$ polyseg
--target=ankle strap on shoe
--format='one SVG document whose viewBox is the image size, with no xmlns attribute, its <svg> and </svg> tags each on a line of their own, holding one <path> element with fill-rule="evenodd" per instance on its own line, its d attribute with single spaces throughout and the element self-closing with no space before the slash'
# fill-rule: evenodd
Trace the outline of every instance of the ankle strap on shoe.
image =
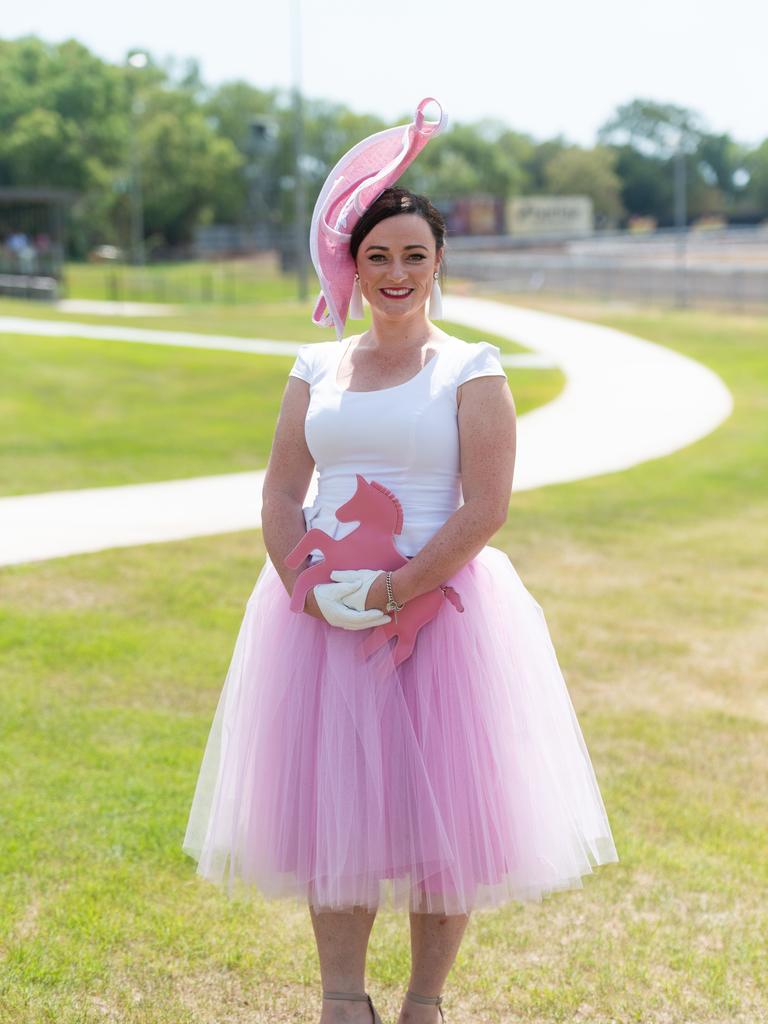
<svg viewBox="0 0 768 1024">
<path fill-rule="evenodd" d="M 406 997 L 413 1000 L 415 1002 L 427 1002 L 430 1006 L 437 1007 L 440 1013 L 440 1020 L 444 1022 L 445 1016 L 442 1011 L 442 995 L 418 995 L 410 989 L 406 993 Z"/>
<path fill-rule="evenodd" d="M 366 993 L 349 993 L 325 991 L 323 993 L 323 998 L 328 999 L 342 999 L 356 1001 L 370 1001 L 370 996 Z"/>
<path fill-rule="evenodd" d="M 442 996 L 433 997 L 429 997 L 418 995 L 409 990 L 407 992 L 407 997 L 415 1002 L 423 1004 L 428 1004 L 440 1006 L 442 1002 Z"/>
</svg>

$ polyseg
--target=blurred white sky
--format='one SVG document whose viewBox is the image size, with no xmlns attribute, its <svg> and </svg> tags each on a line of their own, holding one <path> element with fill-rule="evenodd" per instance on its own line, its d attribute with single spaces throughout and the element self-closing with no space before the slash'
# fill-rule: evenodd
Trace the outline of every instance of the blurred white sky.
<svg viewBox="0 0 768 1024">
<path fill-rule="evenodd" d="M 360 112 L 374 112 L 394 122 L 411 113 L 423 95 L 436 95 L 453 121 L 494 117 L 539 139 L 562 133 L 572 142 L 592 145 L 596 130 L 618 104 L 641 96 L 696 108 L 714 131 L 728 131 L 738 140 L 754 145 L 768 136 L 765 42 L 768 37 L 768 1 L 760 0 L 644 0 L 632 4 L 617 0 L 446 0 L 395 0 L 391 4 L 358 0 L 302 0 L 303 91 L 309 96 L 341 101 Z M 134 0 L 104 4 L 102 0 L 40 0 L 27 6 L 1 0 L 0 35 L 8 40 L 31 32 L 50 42 L 76 37 L 101 56 L 117 62 L 130 47 L 146 47 L 157 59 L 197 57 L 208 84 L 240 77 L 260 87 L 291 85 L 291 13 L 294 0 L 219 0 L 207 6 L 186 0 Z"/>
</svg>

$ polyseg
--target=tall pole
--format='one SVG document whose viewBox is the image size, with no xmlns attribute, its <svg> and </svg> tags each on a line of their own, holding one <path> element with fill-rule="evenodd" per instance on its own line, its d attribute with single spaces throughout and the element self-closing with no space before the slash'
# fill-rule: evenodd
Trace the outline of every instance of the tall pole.
<svg viewBox="0 0 768 1024">
<path fill-rule="evenodd" d="M 130 97 L 131 101 L 131 186 L 130 190 L 131 256 L 132 262 L 137 265 L 143 265 L 145 261 L 143 200 L 141 178 L 141 157 L 139 137 L 139 118 L 144 106 L 138 91 L 138 80 L 134 71 L 131 75 Z M 148 56 L 142 52 L 134 52 L 128 59 L 128 63 L 132 69 L 140 70 L 148 64 Z"/>
<path fill-rule="evenodd" d="M 295 195 L 294 247 L 298 286 L 298 296 L 300 301 L 306 301 L 308 297 L 308 282 L 306 224 L 306 198 L 302 165 L 303 147 L 303 108 L 301 86 L 301 0 L 292 0 L 292 39 L 294 134 L 294 163 Z"/>
<path fill-rule="evenodd" d="M 687 238 L 687 199 L 686 156 L 683 144 L 683 135 L 681 131 L 674 160 L 674 217 L 676 233 L 676 266 L 677 288 L 676 305 L 684 308 L 687 304 L 686 272 Z"/>
</svg>

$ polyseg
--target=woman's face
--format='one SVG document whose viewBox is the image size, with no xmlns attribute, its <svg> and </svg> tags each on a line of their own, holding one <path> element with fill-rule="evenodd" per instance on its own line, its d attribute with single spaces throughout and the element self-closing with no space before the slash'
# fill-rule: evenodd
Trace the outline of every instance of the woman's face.
<svg viewBox="0 0 768 1024">
<path fill-rule="evenodd" d="M 438 270 L 442 256 L 442 249 L 438 254 L 434 237 L 427 221 L 418 214 L 404 213 L 387 218 L 375 226 L 363 239 L 357 254 L 357 268 L 362 292 L 374 311 L 388 318 L 411 315 L 423 309 L 430 295 L 435 275 Z"/>
</svg>

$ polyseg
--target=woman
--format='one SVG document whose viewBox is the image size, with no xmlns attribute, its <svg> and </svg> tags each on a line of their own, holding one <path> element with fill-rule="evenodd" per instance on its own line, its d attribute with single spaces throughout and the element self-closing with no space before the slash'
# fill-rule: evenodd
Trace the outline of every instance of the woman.
<svg viewBox="0 0 768 1024">
<path fill-rule="evenodd" d="M 446 239 L 443 218 L 426 198 L 388 187 L 365 210 L 351 233 L 349 247 L 360 291 L 371 306 L 372 327 L 349 340 L 303 346 L 287 381 L 263 490 L 263 534 L 269 556 L 249 601 L 209 740 L 183 849 L 199 860 L 198 872 L 213 881 L 256 885 L 267 897 L 289 896 L 308 903 L 318 949 L 324 994 L 321 1022 L 380 1020 L 363 985 L 366 949 L 377 908 L 385 902 L 410 911 L 413 967 L 398 1023 L 430 1024 L 442 1016 L 441 993 L 472 911 L 579 886 L 594 865 L 618 860 L 597 783 L 540 608 L 505 555 L 487 543 L 505 521 L 511 492 L 515 454 L 515 408 L 497 347 L 454 339 L 429 321 L 427 306 L 435 299 Z M 404 526 L 395 541 L 408 562 L 387 577 L 376 565 L 364 565 L 308 592 L 303 612 L 292 612 L 288 605 L 299 571 L 287 568 L 284 560 L 310 527 L 341 537 L 356 525 L 337 521 L 334 513 L 355 491 L 356 473 L 385 485 L 401 500 Z M 360 638 L 392 617 L 388 611 L 449 583 L 459 595 L 463 612 L 447 601 L 419 632 L 412 654 L 383 677 L 359 652 Z M 315 465 L 319 474 L 318 497 L 310 508 L 302 508 Z"/>
</svg>

